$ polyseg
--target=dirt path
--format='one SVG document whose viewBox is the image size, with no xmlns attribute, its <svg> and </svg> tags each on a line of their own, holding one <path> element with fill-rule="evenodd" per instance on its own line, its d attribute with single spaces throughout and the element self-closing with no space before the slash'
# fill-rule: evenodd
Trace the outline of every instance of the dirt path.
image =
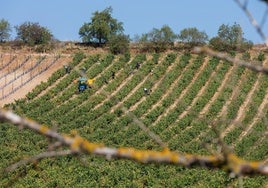
<svg viewBox="0 0 268 188">
<path fill-rule="evenodd" d="M 223 89 L 226 85 L 229 79 L 231 74 L 233 73 L 234 67 L 233 65 L 228 71 L 225 76 L 220 86 L 214 94 L 210 101 L 206 104 L 204 108 L 201 110 L 199 118 L 200 117 L 201 117 L 206 114 L 211 106 L 218 97 L 222 91 Z"/>
<path fill-rule="evenodd" d="M 239 91 L 239 88 L 241 84 L 246 78 L 247 69 L 243 74 L 239 80 L 239 81 L 233 89 L 232 95 L 230 96 L 229 100 L 227 100 L 223 106 L 221 111 L 218 114 L 216 118 L 219 118 L 226 117 L 228 107 L 231 103 L 233 100 L 237 95 Z"/>
<path fill-rule="evenodd" d="M 56 100 L 58 97 L 63 95 L 64 93 L 65 92 L 70 89 L 73 85 L 74 84 L 68 84 L 67 87 L 66 87 L 57 94 L 57 96 L 54 96 L 49 99 L 52 100 L 56 101 Z M 68 97 L 68 100 L 61 103 L 62 105 L 66 103 L 68 101 L 73 99 L 78 95 L 73 94 L 72 97 L 71 95 L 69 99 Z M 66 77 L 67 74 L 65 75 L 58 80 L 52 85 L 51 86 L 53 87 L 57 85 L 57 83 L 59 83 L 62 79 Z M 86 59 L 85 59 L 80 62 L 74 67 L 72 68 L 75 69 L 75 67 L 78 67 L 86 61 Z M 47 91 L 48 91 L 49 88 L 47 88 Z M 47 93 L 46 92 L 44 93 L 43 94 Z"/>
<path fill-rule="evenodd" d="M 154 123 L 155 124 L 157 124 L 160 120 L 161 118 L 166 116 L 168 113 L 170 111 L 175 108 L 192 86 L 195 82 L 199 76 L 203 71 L 207 65 L 209 61 L 209 59 L 210 58 L 206 57 L 202 65 L 196 73 L 193 78 L 190 84 L 182 91 L 180 95 L 169 108 L 167 108 L 163 114 L 159 116 L 158 117 Z"/>
<path fill-rule="evenodd" d="M 200 96 L 202 96 L 205 91 L 205 90 L 208 86 L 211 80 L 216 74 L 216 72 L 217 70 L 214 70 L 212 74 L 211 74 L 209 78 L 206 82 L 204 86 L 202 86 L 202 87 L 199 91 L 196 96 L 191 103 L 183 113 L 179 115 L 181 116 L 178 117 L 178 120 L 182 119 L 190 110 L 195 103 L 196 103 Z M 217 69 L 221 66 L 220 65 L 220 63 L 216 68 Z"/>
<path fill-rule="evenodd" d="M 259 107 L 256 115 L 253 119 L 250 125 L 243 131 L 239 137 L 238 142 L 240 142 L 251 130 L 256 123 L 257 121 L 258 120 L 265 115 L 263 112 L 263 111 L 265 107 L 268 103 L 268 90 L 267 88 L 265 97 L 264 99 L 260 105 Z"/>
<path fill-rule="evenodd" d="M 182 112 L 176 120 L 176 122 L 177 122 L 187 115 L 190 110 L 194 104 L 198 101 L 199 97 L 203 95 L 206 89 L 213 78 L 216 74 L 217 73 L 217 69 L 219 69 L 221 65 L 222 64 L 218 64 L 216 68 L 210 76 L 208 80 L 206 82 L 204 86 L 202 86 L 202 87 L 199 91 L 196 96 L 191 103 L 183 113 Z M 187 131 L 192 128 L 193 128 L 192 126 L 188 126 L 182 131 Z M 193 140 L 190 142 L 197 141 L 201 135 L 197 137 Z M 167 129 L 170 129 L 174 126 L 171 126 Z M 177 134 L 173 137 L 177 137 L 179 135 Z M 211 126 L 207 127 L 210 128 L 210 127 Z M 205 133 L 204 131 L 203 134 Z"/>
<path fill-rule="evenodd" d="M 223 137 L 227 136 L 225 135 L 227 134 L 232 130 L 233 130 L 236 125 L 237 125 L 236 122 L 242 122 L 240 121 L 244 118 L 245 114 L 245 110 L 251 100 L 252 97 L 256 89 L 259 84 L 259 80 L 261 76 L 259 73 L 257 80 L 254 84 L 243 103 L 240 107 L 239 109 L 236 117 L 233 121 L 234 122 L 229 125 L 231 126 L 228 126 L 222 134 Z"/>
<path fill-rule="evenodd" d="M 113 105 L 112 109 L 110 110 L 112 114 L 114 111 L 115 110 L 125 102 L 123 101 L 125 101 L 131 97 L 139 88 L 140 90 L 140 88 L 145 82 L 146 81 L 147 81 L 150 75 L 149 73 L 142 81 L 143 82 L 141 82 L 132 90 L 131 91 L 123 100 L 119 102 L 114 106 Z"/>
<path fill-rule="evenodd" d="M 261 104 L 259 105 L 257 113 L 248 127 L 243 131 L 239 137 L 238 141 L 236 142 L 239 142 L 251 131 L 253 127 L 259 119 L 265 115 L 264 112 L 263 112 L 266 106 L 267 104 L 268 106 L 268 88 L 266 91 L 266 94 Z M 267 60 L 265 64 L 264 62 L 264 66 L 267 66 L 268 63 Z"/>
<path fill-rule="evenodd" d="M 148 114 L 152 111 L 158 106 L 162 104 L 160 103 L 171 93 L 178 82 L 179 80 L 182 76 L 184 72 L 190 63 L 185 67 L 184 68 L 180 75 L 171 85 L 168 90 L 166 90 L 167 92 L 162 95 L 160 99 L 156 102 L 158 103 L 153 104 L 151 108 L 149 109 L 148 110 L 145 114 L 143 114 L 141 118 L 145 117 Z M 166 75 L 166 73 L 169 73 L 176 65 L 176 63 L 174 63 L 166 69 L 165 73 L 159 81 L 155 84 L 154 85 L 152 89 L 153 91 L 157 89 L 162 82 Z"/>
<path fill-rule="evenodd" d="M 94 107 L 93 110 L 97 109 L 98 108 L 104 104 L 104 103 L 108 101 L 120 91 L 121 89 L 122 88 L 132 79 L 135 74 L 135 72 L 133 73 L 124 80 L 116 89 L 116 90 L 109 94 L 105 92 L 103 88 L 98 90 L 96 93 L 96 94 L 100 94 L 103 93 L 107 96 L 110 96 L 108 97 L 103 101 Z M 117 75 L 120 74 L 118 71 Z M 128 63 L 129 63 L 132 61 L 130 60 Z M 123 71 L 123 69 L 120 70 Z"/>
<path fill-rule="evenodd" d="M 172 65 L 167 68 L 165 72 L 162 76 L 157 82 L 158 83 L 155 83 L 151 89 L 153 91 L 155 91 L 159 86 L 162 82 L 165 77 L 166 73 L 170 71 L 174 65 L 175 63 L 172 64 Z M 130 110 L 128 111 L 132 111 L 136 109 L 139 105 L 140 104 L 146 100 L 146 98 L 144 95 L 141 99 L 128 109 Z M 162 62 L 164 58 L 164 56 L 158 61 L 161 62 Z"/>
<path fill-rule="evenodd" d="M 39 97 L 43 96 L 48 90 L 49 90 L 55 86 L 64 78 L 65 78 L 66 75 L 64 75 L 55 82 L 40 93 L 36 96 Z M 68 63 L 66 62 L 69 62 L 71 60 L 70 57 L 63 57 L 62 59 L 61 57 L 58 61 L 58 64 L 63 65 Z M 58 67 L 61 68 L 63 67 Z"/>
</svg>

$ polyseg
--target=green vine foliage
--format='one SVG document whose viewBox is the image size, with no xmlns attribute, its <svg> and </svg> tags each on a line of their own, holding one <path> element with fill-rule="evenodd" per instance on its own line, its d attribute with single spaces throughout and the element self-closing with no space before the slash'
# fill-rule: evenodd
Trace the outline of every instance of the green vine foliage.
<svg viewBox="0 0 268 188">
<path fill-rule="evenodd" d="M 41 83 L 23 99 L 6 106 L 12 108 L 16 113 L 33 119 L 63 134 L 68 134 L 74 129 L 84 138 L 96 143 L 100 143 L 114 147 L 127 147 L 148 150 L 154 149 L 158 151 L 162 149 L 145 131 L 141 130 L 132 117 L 122 109 L 122 105 L 137 117 L 151 131 L 158 135 L 170 150 L 182 153 L 205 155 L 211 154 L 211 150 L 217 153 L 220 149 L 217 140 L 219 136 L 212 128 L 214 124 L 219 133 L 224 133 L 229 127 L 230 129 L 223 138 L 224 142 L 232 146 L 233 152 L 244 159 L 253 160 L 265 160 L 267 156 L 268 141 L 262 133 L 267 132 L 267 114 L 268 106 L 264 102 L 268 87 L 267 80 L 267 75 L 259 75 L 244 68 L 233 66 L 223 60 L 206 56 L 187 53 L 179 53 L 127 54 L 120 55 L 104 54 L 86 55 L 80 52 L 73 56 L 72 61 L 68 63 L 72 68 L 71 74 L 66 74 L 64 68 L 57 71 L 45 82 Z M 102 157 L 91 155 L 78 155 L 44 159 L 36 163 L 22 166 L 14 171 L 1 174 L 0 187 L 132 187 L 239 187 L 242 180 L 244 187 L 267 187 L 268 177 L 263 175 L 232 178 L 229 173 L 221 169 L 212 170 L 200 167 L 189 168 L 165 164 L 143 164 L 128 160 L 106 159 Z M 53 146 L 53 140 L 46 139 L 28 130 L 20 131 L 8 123 L 1 123 L 0 133 L 1 155 L 0 169 L 3 169 L 27 156 L 32 156 L 45 151 Z M 90 78 L 96 78 L 93 87 L 82 93 L 77 93 L 77 86 L 74 82 L 80 75 L 74 70 L 82 67 L 86 69 L 85 74 Z M 235 122 L 237 126 L 230 128 L 244 103 L 244 109 L 240 122 Z M 144 93 L 144 87 L 151 90 L 149 95 Z M 43 90 L 47 90 L 43 95 L 39 95 Z M 56 149 L 66 149 L 62 146 Z"/>
</svg>

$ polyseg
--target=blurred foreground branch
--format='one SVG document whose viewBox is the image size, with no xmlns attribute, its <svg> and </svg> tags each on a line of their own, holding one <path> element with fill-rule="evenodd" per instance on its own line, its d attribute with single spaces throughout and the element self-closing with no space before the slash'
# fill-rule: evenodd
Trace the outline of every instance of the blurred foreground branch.
<svg viewBox="0 0 268 188">
<path fill-rule="evenodd" d="M 268 46 L 268 39 L 263 31 L 261 27 L 250 12 L 247 7 L 247 2 L 246 0 L 243 4 L 240 0 L 234 0 L 238 5 L 245 13 L 248 18 L 249 18 L 250 22 L 265 43 L 266 46 Z M 263 20 L 265 20 L 267 15 L 266 14 L 265 12 Z M 266 0 L 265 2 L 267 2 Z"/>
<path fill-rule="evenodd" d="M 234 58 L 224 53 L 218 52 L 206 47 L 198 47 L 194 48 L 194 53 L 204 53 L 209 55 L 215 57 L 225 60 L 236 65 L 245 67 L 256 72 L 267 74 L 268 74 L 268 68 L 259 65 L 255 65 L 251 63 L 246 62 L 236 58 Z"/>
<path fill-rule="evenodd" d="M 67 151 L 53 151 L 41 153 L 35 156 L 21 160 L 18 162 L 14 164 L 13 164 L 6 169 L 6 171 L 12 171 L 21 166 L 25 165 L 29 163 L 33 163 L 40 160 L 44 158 L 48 158 L 55 157 L 64 156 L 72 154 L 74 154 L 76 153 L 70 150 L 65 150 Z"/>
<path fill-rule="evenodd" d="M 15 125 L 25 127 L 45 136 L 54 139 L 56 143 L 57 141 L 70 148 L 69 150 L 58 152 L 47 152 L 19 162 L 6 169 L 8 170 L 12 170 L 22 165 L 47 157 L 52 157 L 80 153 L 97 155 L 106 157 L 107 159 L 116 158 L 130 159 L 138 162 L 147 163 L 151 162 L 156 163 L 167 163 L 187 167 L 198 166 L 217 169 L 222 169 L 232 173 L 234 175 L 239 176 L 261 174 L 268 175 L 268 165 L 261 161 L 247 161 L 242 159 L 230 152 L 217 155 L 212 155 L 204 156 L 192 154 L 180 154 L 165 148 L 161 151 L 147 150 L 140 150 L 133 148 L 111 148 L 98 143 L 93 143 L 85 139 L 74 133 L 71 135 L 60 134 L 52 130 L 47 127 L 29 119 L 23 118 L 12 112 L 0 108 L 0 120 L 9 122 Z"/>
<path fill-rule="evenodd" d="M 161 139 L 158 135 L 153 132 L 141 121 L 131 112 L 125 107 L 123 106 L 121 106 L 121 110 L 131 118 L 132 118 L 135 123 L 151 138 L 158 144 L 163 148 L 164 148 L 168 147 L 166 145 Z M 86 74 L 80 70 L 79 69 L 75 69 L 79 74 L 88 79 Z M 104 90 L 101 90 L 101 93 L 105 95 L 107 98 L 111 98 L 111 95 Z M 116 97 L 112 100 L 116 100 L 117 103 L 121 103 L 120 102 Z M 95 87 L 93 86 L 92 86 L 93 88 Z"/>
</svg>

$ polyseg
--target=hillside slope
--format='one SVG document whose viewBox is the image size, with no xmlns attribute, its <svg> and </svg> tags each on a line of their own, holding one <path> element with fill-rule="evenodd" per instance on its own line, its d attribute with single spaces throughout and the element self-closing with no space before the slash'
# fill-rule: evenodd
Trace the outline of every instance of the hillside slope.
<svg viewBox="0 0 268 188">
<path fill-rule="evenodd" d="M 267 124 L 268 112 L 268 88 L 267 75 L 257 74 L 242 67 L 237 67 L 218 59 L 201 55 L 187 54 L 171 52 L 166 54 L 137 54 L 127 58 L 123 56 L 114 56 L 110 54 L 99 54 L 89 55 L 84 59 L 74 58 L 70 64 L 74 67 L 78 68 L 85 67 L 87 78 L 96 78 L 95 86 L 81 93 L 77 93 L 77 85 L 72 81 L 80 76 L 73 68 L 70 74 L 65 74 L 63 69 L 59 70 L 50 77 L 50 84 L 42 83 L 27 95 L 27 99 L 21 99 L 7 106 L 20 114 L 52 127 L 56 127 L 60 133 L 69 133 L 75 129 L 82 136 L 88 140 L 114 147 L 132 147 L 142 149 L 150 149 L 161 150 L 160 146 L 129 117 L 122 109 L 122 104 L 152 131 L 157 134 L 168 147 L 174 151 L 204 155 L 220 149 L 216 142 L 218 137 L 211 127 L 213 126 L 224 136 L 223 140 L 229 145 L 238 156 L 250 160 L 268 160 Z M 107 160 L 101 157 L 91 156 L 81 156 L 75 157 L 68 156 L 55 159 L 44 159 L 36 165 L 28 165 L 17 170 L 6 174 L 1 178 L 2 185 L 49 187 L 129 187 L 240 187 L 241 179 L 230 177 L 228 173 L 221 170 L 213 170 L 202 168 L 187 168 L 179 166 L 148 164 L 141 164 L 126 160 Z M 30 131 L 20 131 L 5 122 L 1 128 L 1 157 L 0 168 L 3 168 L 25 156 L 37 154 L 53 146 L 50 141 L 34 134 Z M 263 187 L 268 186 L 268 176 L 257 176 L 255 177 L 243 177 L 242 182 L 244 187 Z M 145 93 L 143 88 L 149 88 L 150 94 Z M 136 67 L 139 62 L 140 68 Z"/>
<path fill-rule="evenodd" d="M 5 54 L 1 54 L 0 63 L 1 61 L 0 71 L 1 69 L 0 82 L 1 93 L 0 96 L 0 106 L 4 106 L 3 105 L 25 97 L 25 95 L 29 92 L 35 87 L 42 82 L 46 82 L 48 78 L 52 75 L 52 73 L 61 68 L 63 68 L 63 65 L 68 63 L 71 59 L 70 55 L 62 55 L 60 56 L 48 54 L 23 54 L 19 53 L 15 54 L 9 54 L 3 53 Z"/>
</svg>

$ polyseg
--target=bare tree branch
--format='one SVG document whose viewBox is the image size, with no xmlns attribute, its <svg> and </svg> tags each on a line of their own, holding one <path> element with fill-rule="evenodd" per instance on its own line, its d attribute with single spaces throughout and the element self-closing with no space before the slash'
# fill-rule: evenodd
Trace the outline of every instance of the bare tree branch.
<svg viewBox="0 0 268 188">
<path fill-rule="evenodd" d="M 248 17 L 250 21 L 254 28 L 255 27 L 258 34 L 259 32 L 259 34 L 264 42 L 265 42 L 265 45 L 268 46 L 268 39 L 262 30 L 261 26 L 258 23 L 254 18 L 250 12 L 247 8 L 247 4 L 243 4 L 240 0 L 234 0 L 245 13 L 247 17 Z"/>
<path fill-rule="evenodd" d="M 167 146 L 162 140 L 159 136 L 152 131 L 141 121 L 135 116 L 135 114 L 128 110 L 126 107 L 122 106 L 121 105 L 121 110 L 131 118 L 132 118 L 135 123 L 151 138 L 159 145 L 163 148 L 166 148 Z M 74 69 L 78 72 L 76 73 L 78 73 L 84 77 L 87 78 L 87 75 L 82 71 L 77 68 Z M 108 98 L 112 97 L 111 96 L 110 94 L 103 90 L 101 90 L 101 93 L 105 95 Z M 117 103 L 121 103 L 120 102 L 115 96 L 114 101 L 115 99 Z M 95 87 L 93 86 L 92 86 L 93 88 Z"/>
<path fill-rule="evenodd" d="M 4 170 L 8 171 L 12 171 L 16 169 L 21 166 L 38 161 L 44 158 L 47 158 L 56 157 L 68 155 L 76 153 L 71 150 L 67 150 L 65 151 L 55 151 L 45 152 L 32 157 L 27 158 L 19 161 L 19 162 L 13 164 Z"/>
<path fill-rule="evenodd" d="M 260 27 L 262 28 L 266 22 L 268 13 L 268 6 L 266 6 L 266 9 L 261 22 L 260 23 Z"/>
<path fill-rule="evenodd" d="M 75 134 L 72 136 L 62 135 L 54 131 L 43 125 L 41 125 L 29 119 L 23 118 L 12 112 L 0 108 L 0 120 L 7 121 L 17 126 L 21 125 L 47 137 L 52 138 L 64 145 L 68 146 L 70 150 L 59 152 L 47 152 L 18 163 L 10 167 L 10 169 L 13 169 L 19 165 L 49 156 L 57 156 L 75 153 L 93 154 L 106 157 L 107 159 L 116 158 L 121 158 L 133 160 L 138 162 L 147 163 L 151 162 L 156 163 L 166 163 L 188 167 L 198 166 L 217 169 L 219 168 L 227 171 L 237 176 L 242 176 L 252 174 L 261 174 L 268 175 L 268 166 L 262 161 L 246 161 L 231 153 L 226 153 L 219 155 L 212 155 L 204 156 L 192 154 L 180 154 L 176 152 L 168 150 L 170 148 L 166 148 L 161 151 L 147 150 L 140 150 L 133 148 L 110 148 L 98 143 L 93 143 Z"/>
<path fill-rule="evenodd" d="M 236 65 L 245 67 L 256 72 L 267 74 L 268 74 L 268 68 L 261 66 L 252 64 L 252 63 L 245 62 L 236 58 L 231 57 L 225 53 L 217 52 L 209 48 L 205 47 L 196 47 L 194 50 L 195 53 L 205 53 L 211 56 L 217 57 L 218 58 L 223 59 L 227 61 Z"/>
</svg>

